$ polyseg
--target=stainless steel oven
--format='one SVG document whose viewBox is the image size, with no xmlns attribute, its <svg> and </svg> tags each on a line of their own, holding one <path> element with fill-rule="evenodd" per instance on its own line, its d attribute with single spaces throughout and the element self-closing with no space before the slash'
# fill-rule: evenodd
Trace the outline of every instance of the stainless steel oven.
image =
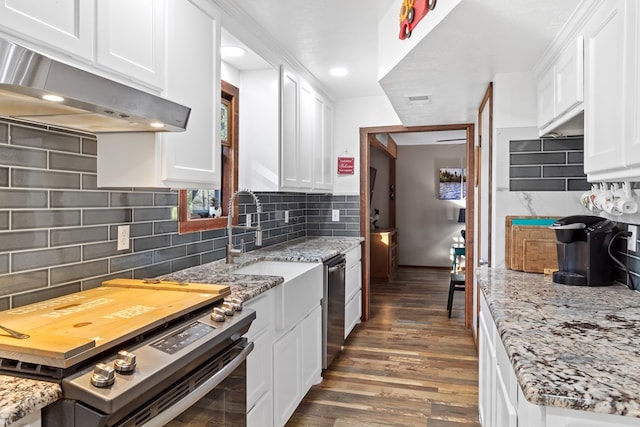
<svg viewBox="0 0 640 427">
<path fill-rule="evenodd" d="M 224 322 L 213 320 L 212 307 L 188 315 L 177 321 L 141 335 L 125 345 L 126 351 L 120 351 L 116 348 L 76 367 L 70 372 L 65 372 L 60 381 L 64 398 L 42 410 L 43 427 L 59 427 L 78 426 L 87 427 L 118 426 L 122 427 L 141 426 L 215 426 L 242 427 L 246 425 L 246 359 L 254 345 L 242 336 L 249 328 L 256 316 L 254 311 L 235 304 L 236 311 L 226 306 L 213 308 L 215 314 L 223 313 Z"/>
</svg>

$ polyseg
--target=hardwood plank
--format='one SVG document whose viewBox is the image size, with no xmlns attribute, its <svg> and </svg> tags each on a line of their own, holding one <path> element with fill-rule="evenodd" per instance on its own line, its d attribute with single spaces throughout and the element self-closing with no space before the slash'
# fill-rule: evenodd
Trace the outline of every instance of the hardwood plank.
<svg viewBox="0 0 640 427">
<path fill-rule="evenodd" d="M 344 348 L 327 371 L 323 372 L 323 381 L 312 388 L 289 421 L 286 426 L 330 427 L 381 426 L 478 427 L 478 362 L 476 349 L 471 332 L 465 328 L 464 295 L 460 294 L 455 300 L 451 320 L 447 316 L 446 305 L 450 273 L 445 270 L 401 267 L 390 282 L 371 281 L 371 308 L 369 320 L 357 326 L 346 342 Z"/>
</svg>

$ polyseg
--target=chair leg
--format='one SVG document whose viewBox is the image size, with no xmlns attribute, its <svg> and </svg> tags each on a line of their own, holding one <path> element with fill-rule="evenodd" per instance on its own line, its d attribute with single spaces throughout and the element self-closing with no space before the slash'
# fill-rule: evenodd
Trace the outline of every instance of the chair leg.
<svg viewBox="0 0 640 427">
<path fill-rule="evenodd" d="M 448 317 L 450 318 L 451 317 L 452 305 L 453 304 L 454 288 L 455 288 L 453 280 L 451 280 L 450 283 L 448 298 L 447 308 L 448 312 Z"/>
</svg>

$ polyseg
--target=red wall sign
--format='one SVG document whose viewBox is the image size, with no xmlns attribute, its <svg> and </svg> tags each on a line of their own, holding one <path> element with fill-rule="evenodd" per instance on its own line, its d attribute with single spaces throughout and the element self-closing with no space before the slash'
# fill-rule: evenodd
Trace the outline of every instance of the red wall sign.
<svg viewBox="0 0 640 427">
<path fill-rule="evenodd" d="M 355 157 L 338 157 L 337 172 L 339 174 L 354 174 L 355 164 Z"/>
</svg>

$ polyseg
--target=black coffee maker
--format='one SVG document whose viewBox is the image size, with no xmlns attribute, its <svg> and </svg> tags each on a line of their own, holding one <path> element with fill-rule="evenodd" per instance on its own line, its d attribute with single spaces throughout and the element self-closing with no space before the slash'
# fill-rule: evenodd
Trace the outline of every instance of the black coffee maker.
<svg viewBox="0 0 640 427">
<path fill-rule="evenodd" d="M 582 286 L 596 286 L 609 285 L 613 283 L 613 262 L 608 253 L 608 246 L 616 230 L 616 223 L 602 217 L 578 215 L 562 218 L 553 223 L 550 228 L 555 230 L 557 242 L 558 265 L 559 271 L 553 273 L 553 283 Z"/>
</svg>

